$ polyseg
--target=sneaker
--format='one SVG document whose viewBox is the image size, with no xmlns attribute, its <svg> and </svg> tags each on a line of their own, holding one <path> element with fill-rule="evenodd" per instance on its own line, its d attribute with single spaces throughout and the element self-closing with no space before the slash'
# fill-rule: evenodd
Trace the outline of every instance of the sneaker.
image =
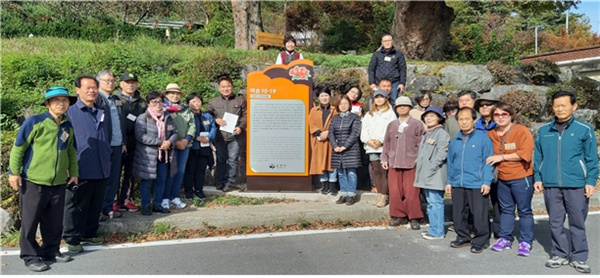
<svg viewBox="0 0 600 278">
<path fill-rule="evenodd" d="M 111 219 L 118 218 L 122 217 L 122 213 L 118 211 L 110 211 L 108 214 L 108 215 Z"/>
<path fill-rule="evenodd" d="M 174 199 L 170 201 L 170 204 L 175 206 L 180 209 L 182 209 L 186 207 L 186 203 L 183 202 L 179 199 L 181 198 L 174 198 Z"/>
<path fill-rule="evenodd" d="M 107 215 L 103 213 L 101 213 L 99 218 L 99 222 L 106 222 L 110 217 Z"/>
<path fill-rule="evenodd" d="M 431 234 L 428 232 L 425 232 L 421 233 L 421 234 L 424 239 L 430 240 L 443 239 L 444 239 L 444 236 L 435 236 Z"/>
<path fill-rule="evenodd" d="M 48 265 L 47 264 L 43 262 L 44 261 L 40 259 L 36 261 L 28 264 L 25 266 L 30 270 L 36 272 L 41 272 L 50 269 Z"/>
<path fill-rule="evenodd" d="M 125 202 L 127 203 L 119 208 L 123 208 L 130 212 L 135 212 L 139 211 L 140 208 L 131 202 Z"/>
<path fill-rule="evenodd" d="M 112 208 L 113 211 L 126 211 L 126 209 L 122 209 L 121 206 L 120 206 L 116 204 L 114 204 Z"/>
<path fill-rule="evenodd" d="M 551 268 L 558 268 L 562 266 L 562 265 L 566 265 L 569 264 L 569 260 L 567 258 L 563 258 L 558 256 L 554 256 L 546 262 L 545 266 Z"/>
<path fill-rule="evenodd" d="M 91 238 L 82 238 L 81 240 L 81 244 L 96 245 L 100 245 L 104 243 L 104 239 L 99 237 L 93 237 Z"/>
<path fill-rule="evenodd" d="M 68 251 L 68 252 L 75 253 L 80 253 L 84 251 L 84 250 L 81 244 L 77 245 L 74 245 L 66 244 Z"/>
<path fill-rule="evenodd" d="M 503 238 L 500 238 L 492 247 L 491 249 L 494 251 L 500 252 L 506 249 L 511 249 L 512 243 L 512 242 Z"/>
<path fill-rule="evenodd" d="M 475 244 L 472 244 L 471 247 L 470 252 L 476 254 L 482 253 L 484 248 L 483 247 L 483 246 Z"/>
<path fill-rule="evenodd" d="M 167 210 L 171 209 L 170 208 L 169 201 L 169 199 L 163 199 L 162 204 L 161 202 L 161 207 L 162 207 Z"/>
<path fill-rule="evenodd" d="M 585 273 L 590 273 L 591 271 L 590 267 L 588 265 L 585 261 L 571 261 L 569 264 L 575 268 L 578 272 Z"/>
<path fill-rule="evenodd" d="M 150 206 L 146 207 L 143 207 L 141 211 L 141 215 L 152 215 L 152 210 Z"/>
<path fill-rule="evenodd" d="M 202 192 L 197 192 L 193 194 L 201 200 L 206 200 L 206 198 L 205 194 L 201 191 Z"/>
<path fill-rule="evenodd" d="M 520 256 L 524 256 L 526 257 L 530 255 L 531 245 L 526 242 L 520 242 L 519 244 L 519 248 L 517 252 L 517 255 Z"/>
</svg>

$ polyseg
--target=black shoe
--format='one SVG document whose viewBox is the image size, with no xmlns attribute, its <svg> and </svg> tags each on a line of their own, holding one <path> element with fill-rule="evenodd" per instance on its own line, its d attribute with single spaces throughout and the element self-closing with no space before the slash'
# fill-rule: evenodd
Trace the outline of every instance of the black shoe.
<svg viewBox="0 0 600 278">
<path fill-rule="evenodd" d="M 166 213 L 170 213 L 170 210 L 163 207 L 159 205 L 155 205 L 152 210 L 153 212 Z"/>
<path fill-rule="evenodd" d="M 410 226 L 412 230 L 420 230 L 420 224 L 418 220 L 414 219 L 410 220 Z"/>
<path fill-rule="evenodd" d="M 72 257 L 68 255 L 59 254 L 53 257 L 48 257 L 43 260 L 48 261 L 61 263 L 64 263 L 72 261 L 73 259 Z"/>
<path fill-rule="evenodd" d="M 219 190 L 224 190 L 222 189 L 226 186 L 223 184 L 221 184 L 217 186 L 216 189 Z"/>
<path fill-rule="evenodd" d="M 356 201 L 356 197 L 347 197 L 346 200 L 346 205 L 351 205 L 355 204 Z"/>
<path fill-rule="evenodd" d="M 460 248 L 465 247 L 471 245 L 471 244 L 470 240 L 462 240 L 456 239 L 458 240 L 453 241 L 450 243 L 450 247 L 455 248 Z"/>
<path fill-rule="evenodd" d="M 338 204 L 342 204 L 346 203 L 347 197 L 345 196 L 340 196 L 338 200 L 334 203 Z"/>
<path fill-rule="evenodd" d="M 473 253 L 477 254 L 482 253 L 484 248 L 482 247 L 484 246 L 473 244 L 471 247 L 470 252 Z"/>
<path fill-rule="evenodd" d="M 146 207 L 143 207 L 141 211 L 141 215 L 152 215 L 152 210 L 150 206 Z"/>
<path fill-rule="evenodd" d="M 322 185 L 321 194 L 326 195 L 330 192 L 330 183 L 328 181 L 324 181 L 323 183 L 322 181 Z"/>
<path fill-rule="evenodd" d="M 40 272 L 45 271 L 49 269 L 49 266 L 45 263 L 44 263 L 42 259 L 38 259 L 38 260 L 32 263 L 28 264 L 26 264 L 26 267 L 30 270 L 36 272 Z"/>
<path fill-rule="evenodd" d="M 229 192 L 240 189 L 236 186 L 231 184 L 227 184 L 222 190 L 224 192 Z"/>
<path fill-rule="evenodd" d="M 193 194 L 201 200 L 206 200 L 206 198 L 205 194 L 201 191 L 200 192 L 196 192 Z"/>
<path fill-rule="evenodd" d="M 408 219 L 405 217 L 399 217 L 401 218 L 396 217 L 392 217 L 392 221 L 389 224 L 389 226 L 395 226 L 404 225 L 408 224 Z"/>
</svg>

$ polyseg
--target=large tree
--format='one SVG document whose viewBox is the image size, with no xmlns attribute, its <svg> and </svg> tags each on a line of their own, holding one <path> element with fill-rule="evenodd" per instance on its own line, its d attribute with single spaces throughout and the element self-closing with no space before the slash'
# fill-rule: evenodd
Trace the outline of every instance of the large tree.
<svg viewBox="0 0 600 278">
<path fill-rule="evenodd" d="M 395 4 L 395 10 L 394 21 L 391 32 L 394 37 L 395 44 L 405 55 L 408 59 L 423 60 L 439 60 L 443 59 L 451 41 L 450 32 L 449 34 L 451 24 L 454 19 L 454 11 L 442 1 L 397 1 Z"/>
<path fill-rule="evenodd" d="M 260 10 L 260 0 L 254 0 L 246 1 L 244 0 L 232 0 L 232 6 L 235 30 L 235 49 L 243 49 L 247 50 L 252 49 L 256 49 L 257 39 L 257 32 L 263 30 L 262 21 Z"/>
</svg>

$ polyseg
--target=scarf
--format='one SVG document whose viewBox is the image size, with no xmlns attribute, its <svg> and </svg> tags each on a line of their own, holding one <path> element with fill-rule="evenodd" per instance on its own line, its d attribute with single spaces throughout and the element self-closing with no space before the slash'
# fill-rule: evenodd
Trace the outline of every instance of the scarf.
<svg viewBox="0 0 600 278">
<path fill-rule="evenodd" d="M 183 104 L 173 103 L 169 101 L 165 98 L 164 102 L 165 106 L 167 112 L 172 113 L 180 112 L 181 111 L 185 109 L 187 107 Z"/>
<path fill-rule="evenodd" d="M 340 117 L 343 118 L 344 118 L 350 114 L 350 111 L 347 111 L 339 113 Z"/>
<path fill-rule="evenodd" d="M 163 142 L 166 138 L 165 133 L 165 118 L 164 111 L 157 112 L 150 109 L 147 109 L 148 112 L 156 124 L 158 131 L 158 138 L 160 138 Z M 162 153 L 160 149 L 159 148 L 158 159 L 161 160 L 162 158 Z M 168 150 L 164 150 L 166 159 L 167 163 L 168 161 Z"/>
<path fill-rule="evenodd" d="M 425 130 L 425 133 L 428 133 L 433 131 L 438 128 L 442 126 L 443 125 L 439 125 L 439 124 L 431 128 Z"/>
</svg>

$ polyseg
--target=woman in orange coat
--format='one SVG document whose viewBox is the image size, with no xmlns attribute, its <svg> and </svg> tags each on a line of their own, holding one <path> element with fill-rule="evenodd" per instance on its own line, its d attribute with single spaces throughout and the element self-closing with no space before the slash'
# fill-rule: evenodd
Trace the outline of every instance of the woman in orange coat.
<svg viewBox="0 0 600 278">
<path fill-rule="evenodd" d="M 311 149 L 310 167 L 309 171 L 311 175 L 319 175 L 320 182 L 322 183 L 322 188 L 321 193 L 326 194 L 337 195 L 337 186 L 336 188 L 337 176 L 335 170 L 331 168 L 331 164 L 332 148 L 328 139 L 328 133 L 329 127 L 332 117 L 338 113 L 335 107 L 330 104 L 331 94 L 330 90 L 325 87 L 318 87 L 315 92 L 320 104 L 312 108 L 309 114 L 309 126 Z"/>
</svg>

